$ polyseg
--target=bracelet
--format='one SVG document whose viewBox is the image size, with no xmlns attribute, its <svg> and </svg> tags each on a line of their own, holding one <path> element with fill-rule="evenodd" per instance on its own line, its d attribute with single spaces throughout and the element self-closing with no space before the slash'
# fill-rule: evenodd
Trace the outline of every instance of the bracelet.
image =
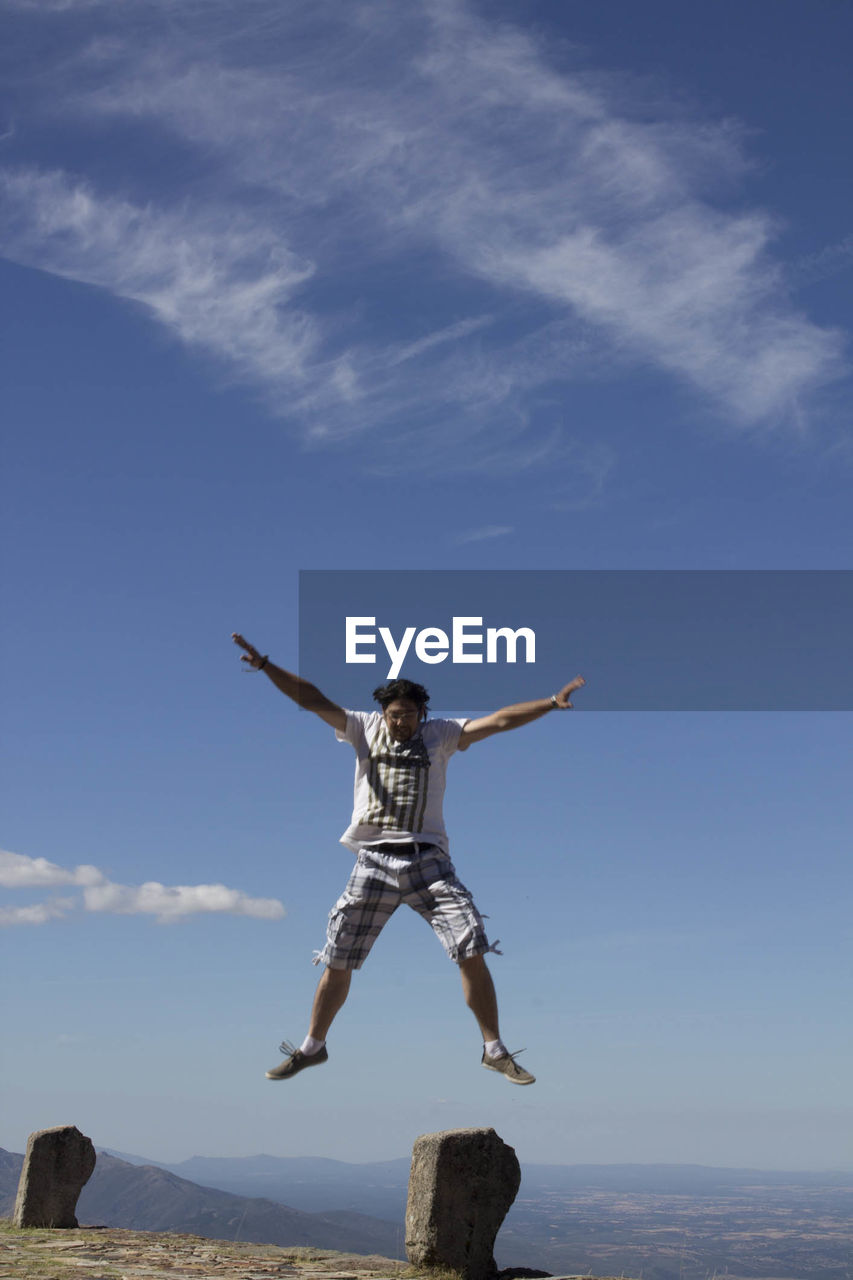
<svg viewBox="0 0 853 1280">
<path fill-rule="evenodd" d="M 554 708 L 560 709 L 560 704 L 559 704 L 555 694 L 552 694 L 550 699 L 551 703 Z"/>
<path fill-rule="evenodd" d="M 256 669 L 258 672 L 263 671 L 268 662 L 269 655 L 264 655 L 260 664 Z"/>
</svg>

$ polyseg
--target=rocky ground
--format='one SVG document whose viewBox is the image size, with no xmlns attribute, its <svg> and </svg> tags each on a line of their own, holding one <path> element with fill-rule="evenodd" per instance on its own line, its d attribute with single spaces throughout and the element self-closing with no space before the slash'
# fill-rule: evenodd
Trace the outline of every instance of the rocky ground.
<svg viewBox="0 0 853 1280">
<path fill-rule="evenodd" d="M 281 1277 L 297 1277 L 301 1280 L 392 1280 L 407 1270 L 406 1262 L 300 1248 L 290 1250 L 270 1245 L 225 1242 L 180 1234 L 161 1234 L 109 1228 L 66 1230 L 16 1229 L 4 1224 L 0 1234 L 0 1277 L 21 1280 L 183 1280 L 277 1280 Z"/>
<path fill-rule="evenodd" d="M 417 1273 L 405 1262 L 374 1256 L 365 1256 L 303 1248 L 289 1249 L 271 1245 L 226 1242 L 182 1234 L 139 1232 L 115 1228 L 82 1228 L 75 1230 L 18 1229 L 5 1222 L 0 1224 L 0 1280 L 202 1280 L 278 1280 L 282 1277 L 295 1277 L 299 1280 L 410 1280 L 416 1280 Z M 502 1272 L 498 1280 L 517 1280 L 527 1274 L 522 1270 Z M 429 1280 L 453 1280 L 454 1273 L 432 1273 Z M 561 1277 L 557 1280 L 580 1280 L 576 1277 Z"/>
</svg>

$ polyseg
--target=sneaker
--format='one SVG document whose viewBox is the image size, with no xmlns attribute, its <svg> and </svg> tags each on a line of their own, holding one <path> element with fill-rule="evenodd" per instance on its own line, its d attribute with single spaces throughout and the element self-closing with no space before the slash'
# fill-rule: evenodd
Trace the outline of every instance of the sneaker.
<svg viewBox="0 0 853 1280">
<path fill-rule="evenodd" d="M 496 1057 L 489 1057 L 483 1049 L 482 1065 L 489 1069 L 502 1073 L 510 1082 L 521 1085 L 527 1085 L 535 1082 L 535 1077 L 515 1062 L 515 1056 L 524 1050 L 517 1050 L 515 1054 L 506 1053 Z"/>
<path fill-rule="evenodd" d="M 274 1080 L 281 1080 L 290 1078 L 305 1068 L 324 1063 L 328 1060 L 328 1053 L 325 1045 L 315 1054 L 307 1055 L 284 1040 L 280 1046 L 280 1051 L 287 1055 L 283 1061 L 276 1067 L 266 1072 L 266 1078 Z"/>
</svg>

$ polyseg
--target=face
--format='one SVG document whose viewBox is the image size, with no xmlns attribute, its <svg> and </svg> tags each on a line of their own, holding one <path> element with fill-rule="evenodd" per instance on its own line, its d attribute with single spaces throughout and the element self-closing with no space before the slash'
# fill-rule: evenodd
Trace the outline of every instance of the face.
<svg viewBox="0 0 853 1280">
<path fill-rule="evenodd" d="M 408 698 L 401 698 L 393 701 L 384 709 L 382 714 L 392 739 L 398 742 L 406 741 L 416 733 L 421 719 L 421 709 L 418 704 Z"/>
</svg>

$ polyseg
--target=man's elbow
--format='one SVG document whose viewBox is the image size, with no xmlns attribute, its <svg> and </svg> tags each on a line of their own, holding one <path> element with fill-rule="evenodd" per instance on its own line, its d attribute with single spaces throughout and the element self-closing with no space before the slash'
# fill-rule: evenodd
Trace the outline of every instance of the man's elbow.
<svg viewBox="0 0 853 1280">
<path fill-rule="evenodd" d="M 319 714 L 327 709 L 330 705 L 327 698 L 321 694 L 319 690 L 312 686 L 300 689 L 299 704 L 303 709 Z"/>
</svg>

